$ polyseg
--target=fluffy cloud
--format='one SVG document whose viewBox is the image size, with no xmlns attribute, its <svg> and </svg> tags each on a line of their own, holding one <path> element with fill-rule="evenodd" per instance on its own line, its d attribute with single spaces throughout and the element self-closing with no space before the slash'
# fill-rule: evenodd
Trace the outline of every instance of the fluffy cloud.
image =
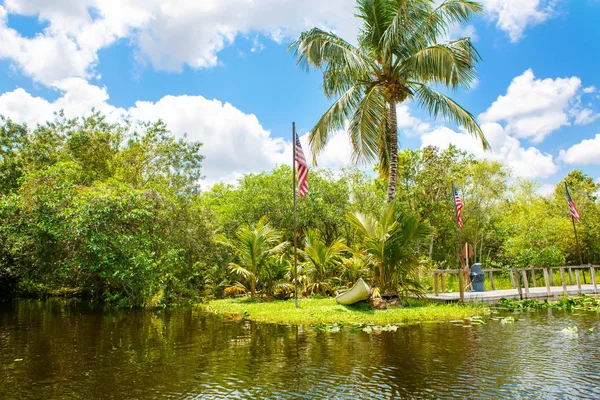
<svg viewBox="0 0 600 400">
<path fill-rule="evenodd" d="M 487 17 L 498 22 L 496 24 L 499 29 L 504 31 L 509 35 L 511 42 L 517 42 L 522 38 L 526 28 L 543 23 L 556 14 L 554 7 L 558 0 L 480 0 L 485 5 Z"/>
<path fill-rule="evenodd" d="M 438 128 L 426 134 L 421 137 L 422 147 L 435 146 L 446 149 L 452 144 L 473 154 L 480 159 L 503 162 L 512 169 L 515 176 L 529 179 L 550 177 L 558 171 L 552 155 L 544 153 L 534 147 L 523 148 L 518 139 L 510 136 L 501 125 L 494 123 L 484 123 L 482 128 L 493 150 L 487 152 L 483 150 L 479 141 L 471 136 L 463 132 L 457 132 L 445 127 Z"/>
<path fill-rule="evenodd" d="M 505 96 L 501 96 L 483 113 L 479 117 L 480 122 L 505 122 L 507 132 L 519 138 L 529 138 L 535 143 L 541 143 L 546 136 L 563 126 L 570 124 L 569 116 L 575 108 L 575 104 L 578 100 L 578 91 L 581 86 L 581 81 L 578 77 L 549 79 L 536 79 L 532 70 L 527 70 L 521 75 L 513 79 Z"/>
<path fill-rule="evenodd" d="M 307 0 L 300 2 L 284 0 L 204 0 L 200 1 L 174 0 L 167 3 L 159 0 L 65 0 L 54 1 L 38 0 L 6 0 L 4 7 L 0 5 L 0 57 L 10 59 L 27 75 L 39 82 L 49 85 L 68 77 L 93 78 L 93 69 L 98 60 L 98 51 L 114 43 L 121 38 L 130 38 L 141 60 L 147 60 L 157 69 L 179 71 L 185 65 L 195 68 L 211 67 L 218 64 L 218 53 L 239 35 L 257 32 L 277 41 L 294 36 L 308 27 L 319 26 L 334 30 L 351 39 L 355 38 L 358 24 L 348 0 L 335 0 L 324 2 L 317 0 Z M 7 13 L 35 16 L 48 26 L 41 33 L 32 38 L 25 37 L 7 25 Z"/>
<path fill-rule="evenodd" d="M 561 150 L 558 158 L 568 164 L 591 164 L 600 165 L 600 134 L 596 134 L 595 138 L 583 140 L 583 141 L 574 145 L 567 150 Z"/>
<path fill-rule="evenodd" d="M 263 127 L 255 115 L 244 113 L 230 104 L 214 100 L 209 100 L 201 96 L 166 96 L 156 102 L 139 102 L 127 110 L 110 105 L 107 90 L 90 84 L 79 77 L 60 81 L 56 86 L 63 94 L 53 102 L 31 95 L 22 88 L 0 95 L 0 113 L 17 121 L 34 125 L 52 119 L 54 112 L 64 109 L 67 117 L 77 117 L 88 113 L 92 107 L 105 113 L 109 119 L 114 121 L 126 118 L 132 121 L 141 121 L 162 119 L 176 136 L 181 137 L 186 133 L 188 139 L 205 143 L 201 151 L 206 158 L 203 164 L 203 172 L 206 177 L 205 187 L 218 181 L 235 182 L 242 174 L 250 172 L 259 172 L 270 169 L 277 165 L 290 163 L 292 158 L 291 141 L 273 137 L 270 132 Z M 343 132 L 333 133 L 332 138 L 319 158 L 319 166 L 335 168 L 348 164 L 351 152 L 348 136 Z M 308 154 L 307 134 L 300 136 L 303 147 Z"/>
</svg>

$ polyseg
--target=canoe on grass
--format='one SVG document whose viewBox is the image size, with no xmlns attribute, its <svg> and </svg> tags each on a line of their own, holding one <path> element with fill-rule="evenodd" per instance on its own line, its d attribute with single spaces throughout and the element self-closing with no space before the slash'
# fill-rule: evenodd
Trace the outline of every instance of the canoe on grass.
<svg viewBox="0 0 600 400">
<path fill-rule="evenodd" d="M 367 300 L 370 292 L 370 288 L 361 277 L 352 288 L 336 296 L 337 303 L 344 305 L 350 305 L 363 300 Z"/>
</svg>

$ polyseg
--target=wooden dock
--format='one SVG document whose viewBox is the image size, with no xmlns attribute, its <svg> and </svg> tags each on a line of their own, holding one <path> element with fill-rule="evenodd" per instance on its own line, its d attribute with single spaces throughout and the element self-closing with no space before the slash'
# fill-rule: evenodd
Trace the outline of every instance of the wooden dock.
<svg viewBox="0 0 600 400">
<path fill-rule="evenodd" d="M 501 298 L 514 299 L 552 299 L 567 295 L 591 295 L 598 294 L 598 283 L 596 279 L 596 270 L 600 266 L 588 264 L 589 265 L 554 267 L 533 267 L 519 269 L 515 268 L 507 269 L 484 269 L 483 272 L 489 282 L 492 290 L 481 292 L 477 292 L 465 290 L 465 283 L 468 274 L 462 270 L 439 270 L 431 271 L 433 275 L 433 285 L 434 293 L 425 296 L 431 300 L 443 302 L 476 302 L 497 303 Z M 509 274 L 512 288 L 504 290 L 496 290 L 494 282 L 494 273 Z M 458 275 L 459 292 L 450 292 L 446 291 L 446 275 Z M 554 275 L 555 269 L 561 273 L 559 279 L 561 286 L 557 286 Z M 537 282 L 541 275 L 545 285 L 538 287 Z M 586 272 L 588 272 L 590 284 L 586 283 Z"/>
<path fill-rule="evenodd" d="M 481 292 L 474 292 L 464 291 L 464 302 L 483 302 L 492 304 L 496 304 L 501 298 L 514 299 L 520 299 L 519 291 L 516 289 L 509 289 L 505 290 L 496 290 Z M 540 287 L 530 288 L 528 294 L 523 293 L 523 299 L 554 299 L 562 297 L 565 293 L 562 286 L 558 287 L 550 287 L 551 291 L 551 295 L 549 297 L 546 287 Z M 427 297 L 432 300 L 442 302 L 460 302 L 460 292 L 453 292 L 448 293 L 428 294 Z M 577 285 L 567 286 L 566 295 L 578 296 L 582 294 L 591 295 L 598 293 L 591 284 L 589 285 L 581 285 L 581 293 Z"/>
</svg>

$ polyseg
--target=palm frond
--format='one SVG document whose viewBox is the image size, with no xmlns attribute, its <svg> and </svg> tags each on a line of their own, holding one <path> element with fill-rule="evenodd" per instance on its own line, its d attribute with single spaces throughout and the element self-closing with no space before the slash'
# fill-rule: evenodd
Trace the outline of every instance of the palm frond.
<svg viewBox="0 0 600 400">
<path fill-rule="evenodd" d="M 421 108 L 436 118 L 440 115 L 448 121 L 464 127 L 472 135 L 478 137 L 482 144 L 483 148 L 487 150 L 490 146 L 483 132 L 472 114 L 463 108 L 453 100 L 441 93 L 421 83 L 415 82 L 409 82 L 410 85 L 415 87 L 414 93 L 418 104 Z"/>
<path fill-rule="evenodd" d="M 356 162 L 360 160 L 373 161 L 377 159 L 381 145 L 381 131 L 385 128 L 387 119 L 380 117 L 386 114 L 387 104 L 384 88 L 380 85 L 374 83 L 367 91 L 356 108 L 349 125 L 349 133 L 353 151 L 353 161 Z"/>
<path fill-rule="evenodd" d="M 445 44 L 438 44 L 426 47 L 418 51 L 400 65 L 402 75 L 409 77 L 409 79 L 425 83 L 441 84 L 453 89 L 461 85 L 469 88 L 471 84 L 475 81 L 476 75 L 475 64 L 480 61 L 480 57 L 469 38 L 464 38 Z"/>
</svg>

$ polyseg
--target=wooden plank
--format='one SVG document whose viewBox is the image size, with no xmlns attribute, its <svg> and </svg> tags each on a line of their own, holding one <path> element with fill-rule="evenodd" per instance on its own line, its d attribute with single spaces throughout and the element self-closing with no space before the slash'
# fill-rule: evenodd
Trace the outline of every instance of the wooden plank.
<svg viewBox="0 0 600 400">
<path fill-rule="evenodd" d="M 508 272 L 510 273 L 510 277 L 512 288 L 515 289 L 516 287 L 515 282 L 515 278 L 513 270 L 512 269 Z"/>
<path fill-rule="evenodd" d="M 534 268 L 532 266 L 531 268 L 531 281 L 532 287 L 537 287 L 536 281 L 536 277 Z"/>
<path fill-rule="evenodd" d="M 459 280 L 459 288 L 460 298 L 460 302 L 464 302 L 464 279 L 462 274 L 460 273 L 458 274 Z"/>
<path fill-rule="evenodd" d="M 572 285 L 573 283 L 573 278 L 572 269 L 573 268 L 569 267 L 569 284 Z"/>
<path fill-rule="evenodd" d="M 528 298 L 529 292 L 529 285 L 526 271 L 524 270 L 522 270 L 522 274 L 523 282 L 524 286 L 525 298 Z"/>
<path fill-rule="evenodd" d="M 442 272 L 440 275 L 441 283 L 441 291 L 442 293 L 446 293 L 445 277 L 445 273 Z"/>
<path fill-rule="evenodd" d="M 546 285 L 546 289 L 548 297 L 548 298 L 552 297 L 552 293 L 550 283 L 548 268 L 544 268 L 543 270 L 545 283 Z"/>
<path fill-rule="evenodd" d="M 549 277 L 550 285 L 553 286 L 555 285 L 553 269 L 551 268 L 549 268 Z"/>
<path fill-rule="evenodd" d="M 566 281 L 565 276 L 565 268 L 563 267 L 560 268 L 561 275 L 561 279 L 563 290 L 563 294 L 566 295 L 568 294 L 567 289 Z"/>
<path fill-rule="evenodd" d="M 438 273 L 436 272 L 433 273 L 434 288 L 434 292 L 435 296 L 437 296 L 439 295 L 438 286 Z"/>
<path fill-rule="evenodd" d="M 514 275 L 516 279 L 516 284 L 518 291 L 520 301 L 521 299 L 522 301 L 523 297 L 521 286 L 520 277 L 516 268 L 514 268 Z M 511 273 L 513 272 L 512 270 Z"/>
<path fill-rule="evenodd" d="M 580 277 L 580 270 L 578 269 L 575 270 L 576 281 L 577 285 L 578 295 L 581 296 L 582 292 Z"/>
<path fill-rule="evenodd" d="M 596 278 L 595 267 L 591 265 L 590 266 L 590 274 L 592 282 L 594 294 L 598 293 L 597 292 L 597 285 Z"/>
<path fill-rule="evenodd" d="M 489 277 L 492 291 L 493 290 L 497 290 L 495 288 L 493 276 L 493 272 L 491 270 L 489 273 Z"/>
</svg>

